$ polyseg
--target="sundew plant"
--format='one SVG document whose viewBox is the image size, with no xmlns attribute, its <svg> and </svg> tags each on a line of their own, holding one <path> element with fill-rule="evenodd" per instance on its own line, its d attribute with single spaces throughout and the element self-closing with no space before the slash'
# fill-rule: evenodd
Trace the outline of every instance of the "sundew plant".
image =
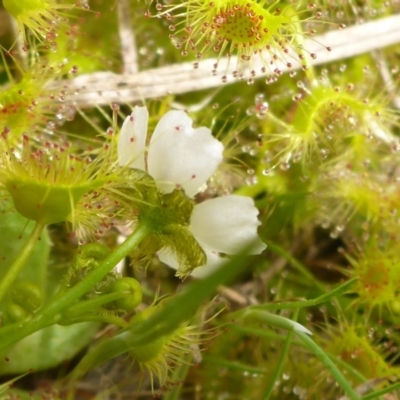
<svg viewBox="0 0 400 400">
<path fill-rule="evenodd" d="M 400 109 L 400 4 L 399 0 L 284 1 L 262 0 L 115 0 L 2 0 L 0 14 L 0 400 L 158 399 L 171 400 L 363 400 L 400 398 Z"/>
</svg>

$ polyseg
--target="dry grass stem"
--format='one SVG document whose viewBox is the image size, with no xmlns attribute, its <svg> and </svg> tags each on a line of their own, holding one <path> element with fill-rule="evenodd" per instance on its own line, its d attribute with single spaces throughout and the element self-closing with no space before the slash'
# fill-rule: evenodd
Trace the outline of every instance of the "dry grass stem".
<svg viewBox="0 0 400 400">
<path fill-rule="evenodd" d="M 99 72 L 80 76 L 68 82 L 63 81 L 54 83 L 50 86 L 62 87 L 67 83 L 73 95 L 68 96 L 66 100 L 80 107 L 85 107 L 109 104 L 113 102 L 131 102 L 151 98 L 156 98 L 171 94 L 179 94 L 219 87 L 221 83 L 221 75 L 227 75 L 228 79 L 227 84 L 238 81 L 232 76 L 237 60 L 234 56 L 230 60 L 223 58 L 219 60 L 220 72 L 215 76 L 211 72 L 217 59 L 206 59 L 201 61 L 198 69 L 194 69 L 191 61 L 148 70 L 120 75 L 110 72 Z M 309 52 L 317 55 L 316 60 L 311 60 L 313 65 L 329 63 L 393 45 L 400 42 L 400 14 L 346 28 L 332 31 L 311 39 L 307 39 L 304 46 Z M 128 35 L 125 23 L 121 23 L 120 28 L 123 52 L 125 69 L 132 71 L 135 67 L 134 56 L 134 39 L 132 35 Z M 260 62 L 248 67 L 257 71 L 261 70 L 262 66 Z M 283 72 L 289 71 L 284 62 L 276 66 Z M 255 78 L 259 79 L 268 75 L 260 73 Z M 326 50 L 326 46 L 332 47 L 331 51 Z M 300 64 L 292 68 L 300 68 Z"/>
</svg>

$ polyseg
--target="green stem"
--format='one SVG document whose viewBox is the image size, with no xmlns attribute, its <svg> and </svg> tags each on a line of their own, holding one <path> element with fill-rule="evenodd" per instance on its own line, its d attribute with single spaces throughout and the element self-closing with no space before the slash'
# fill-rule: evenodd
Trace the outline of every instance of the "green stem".
<svg viewBox="0 0 400 400">
<path fill-rule="evenodd" d="M 304 51 L 303 55 L 305 59 L 307 67 L 306 71 L 305 69 L 305 74 L 310 83 L 311 84 L 312 84 L 317 81 L 316 80 L 315 68 L 314 68 L 311 56 L 308 52 Z M 304 48 L 305 40 L 305 38 L 303 32 L 301 32 L 296 35 L 294 39 L 298 44 Z M 300 22 L 300 20 L 298 16 L 294 16 L 293 18 L 296 22 Z M 303 24 L 297 24 L 300 28 Z"/>
<path fill-rule="evenodd" d="M 185 362 L 178 366 L 175 370 L 172 378 L 172 382 L 184 382 L 188 373 L 190 365 L 190 362 Z M 172 385 L 172 389 L 166 391 L 164 395 L 163 396 L 163 400 L 178 400 L 182 398 L 181 392 L 182 392 L 183 385 L 181 384 L 174 384 L 176 385 Z"/>
<path fill-rule="evenodd" d="M 113 315 L 86 315 L 83 317 L 79 318 L 79 317 L 71 319 L 67 321 L 62 323 L 61 325 L 72 325 L 78 323 L 87 322 L 89 322 L 87 321 L 104 323 L 117 326 L 122 328 L 126 328 L 129 324 L 123 318 Z"/>
<path fill-rule="evenodd" d="M 110 338 L 104 338 L 89 349 L 87 353 L 73 370 L 67 379 L 71 383 L 71 387 L 68 393 L 67 399 L 72 400 L 76 398 L 75 393 L 76 383 L 90 370 L 92 370 L 103 363 L 112 359 L 129 351 L 130 347 L 130 341 L 132 334 L 128 331 L 122 331 Z"/>
<path fill-rule="evenodd" d="M 229 328 L 238 332 L 247 334 L 248 335 L 252 335 L 264 338 L 270 341 L 275 340 L 284 341 L 288 335 L 276 332 L 276 330 L 269 330 L 265 328 L 261 329 L 254 328 L 233 324 Z M 293 347 L 294 346 L 299 346 L 303 348 L 305 347 L 303 343 L 297 339 L 292 339 L 291 343 Z"/>
<path fill-rule="evenodd" d="M 225 368 L 234 371 L 238 371 L 242 373 L 248 373 L 262 375 L 266 374 L 265 368 L 259 368 L 252 366 L 236 361 L 227 360 L 223 358 L 215 357 L 206 354 L 202 356 L 203 363 L 210 364 L 218 366 L 220 368 Z"/>
<path fill-rule="evenodd" d="M 149 227 L 145 224 L 139 224 L 136 230 L 117 248 L 95 269 L 76 285 L 55 298 L 47 307 L 37 313 L 35 317 L 25 325 L 21 327 L 21 323 L 6 326 L 0 330 L 0 352 L 32 333 L 52 324 L 56 323 L 62 319 L 62 312 L 70 306 L 106 276 L 117 264 L 122 259 L 130 254 L 140 243 L 147 235 L 150 231 Z"/>
<path fill-rule="evenodd" d="M 69 307 L 63 315 L 67 318 L 73 318 L 86 315 L 84 314 L 93 314 L 93 312 L 97 312 L 102 305 L 109 303 L 113 301 L 118 300 L 126 296 L 128 294 L 120 291 L 116 293 L 111 293 L 104 295 L 99 296 L 95 298 L 84 301 L 78 302 L 80 303 L 75 304 L 71 307 Z"/>
<path fill-rule="evenodd" d="M 31 254 L 45 226 L 37 222 L 27 241 L 24 245 L 18 256 L 7 270 L 0 282 L 0 304 L 8 292 L 13 283 L 25 265 L 27 260 Z"/>
<path fill-rule="evenodd" d="M 351 400 L 360 400 L 360 397 L 351 385 L 340 371 L 328 356 L 309 336 L 301 332 L 296 332 L 297 336 L 302 340 L 304 344 L 309 350 L 313 352 L 316 357 L 320 360 L 331 373 L 335 379 L 337 383 L 341 386 Z"/>
<path fill-rule="evenodd" d="M 38 316 L 43 318 L 54 315 L 62 311 L 86 293 L 106 276 L 118 263 L 121 260 L 132 252 L 148 234 L 150 230 L 146 224 L 143 224 L 138 226 L 132 234 L 118 247 L 96 268 L 92 271 L 81 281 L 76 285 L 64 293 L 62 297 L 58 298 L 57 301 L 53 302 L 41 312 Z"/>
<path fill-rule="evenodd" d="M 304 327 L 296 322 L 280 316 L 261 310 L 253 310 L 247 311 L 246 309 L 243 313 L 243 318 L 252 318 L 266 323 L 275 327 L 282 328 L 286 330 L 293 331 L 303 343 L 305 347 L 309 349 L 325 366 L 331 373 L 336 380 L 336 381 L 343 389 L 351 400 L 360 400 L 360 398 L 351 385 L 329 357 L 308 335 L 312 333 L 308 331 Z"/>
<path fill-rule="evenodd" d="M 307 332 L 308 334 L 312 334 L 310 331 L 300 324 L 295 321 L 289 319 L 278 315 L 273 314 L 263 310 L 246 309 L 242 311 L 241 317 L 244 319 L 255 319 L 259 321 L 267 323 L 269 325 L 291 331 L 292 330 L 299 332 Z"/>
<path fill-rule="evenodd" d="M 236 331 L 264 338 L 270 341 L 275 340 L 280 340 L 284 341 L 287 337 L 286 335 L 264 329 L 251 328 L 246 326 L 242 326 L 233 324 L 230 328 Z M 336 364 L 340 366 L 344 369 L 356 379 L 362 382 L 366 382 L 368 380 L 355 369 L 347 363 L 340 359 L 340 357 L 327 353 L 326 353 L 329 358 L 333 360 Z M 292 339 L 291 344 L 293 346 L 300 346 L 306 348 L 305 343 L 296 339 Z"/>
<path fill-rule="evenodd" d="M 394 384 L 385 388 L 374 392 L 369 394 L 362 397 L 362 400 L 370 400 L 375 399 L 380 396 L 382 396 L 388 393 L 393 392 L 396 390 L 398 390 L 400 387 L 400 382 L 398 382 Z"/>
<path fill-rule="evenodd" d="M 331 291 L 313 299 L 301 301 L 281 301 L 248 307 L 251 309 L 276 310 L 287 309 L 297 309 L 307 307 L 315 306 L 322 303 L 326 302 L 332 298 L 344 294 L 358 279 L 354 278 L 337 287 Z"/>
<path fill-rule="evenodd" d="M 271 379 L 270 379 L 264 396 L 264 400 L 269 400 L 271 396 L 275 386 L 275 384 L 279 377 L 282 373 L 283 367 L 287 358 L 292 340 L 294 334 L 294 330 L 290 330 L 287 335 L 282 352 L 281 356 L 279 360 L 278 365 L 274 369 L 271 375 Z M 296 321 L 298 314 L 298 309 L 295 313 L 294 318 Z"/>
</svg>

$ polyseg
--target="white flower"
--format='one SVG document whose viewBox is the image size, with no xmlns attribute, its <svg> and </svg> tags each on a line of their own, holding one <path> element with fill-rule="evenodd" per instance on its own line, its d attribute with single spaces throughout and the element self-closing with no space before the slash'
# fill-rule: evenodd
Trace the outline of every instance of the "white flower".
<svg viewBox="0 0 400 400">
<path fill-rule="evenodd" d="M 205 127 L 193 128 L 191 118 L 182 111 L 169 111 L 159 121 L 151 137 L 145 158 L 148 120 L 148 112 L 146 107 L 135 107 L 131 115 L 125 119 L 121 129 L 118 145 L 119 165 L 145 170 L 153 177 L 160 192 L 167 194 L 178 188 L 182 188 L 188 197 L 193 197 L 217 169 L 223 158 L 223 144 L 212 136 L 210 129 Z M 198 277 L 205 276 L 221 264 L 222 259 L 218 253 L 237 254 L 248 244 L 254 243 L 251 254 L 260 254 L 266 247 L 257 236 L 257 228 L 260 224 L 257 218 L 258 212 L 251 198 L 233 195 L 229 195 L 201 202 L 194 207 L 190 220 L 190 231 L 203 249 L 207 257 L 207 263 L 192 272 L 192 276 Z M 178 270 L 179 265 L 175 254 L 165 247 L 158 252 L 159 260 Z"/>
<path fill-rule="evenodd" d="M 145 154 L 148 119 L 148 112 L 146 107 L 135 107 L 132 113 L 123 123 L 118 144 L 119 165 L 127 165 L 133 168 L 145 170 L 153 177 L 159 190 L 164 193 L 171 193 L 176 187 L 181 187 L 189 197 L 193 197 L 199 189 L 212 175 L 222 160 L 223 145 L 211 135 L 209 128 L 201 127 L 196 129 L 192 129 L 192 120 L 182 111 L 170 111 L 163 116 L 158 123 L 151 138 L 148 150 L 146 169 Z"/>
</svg>

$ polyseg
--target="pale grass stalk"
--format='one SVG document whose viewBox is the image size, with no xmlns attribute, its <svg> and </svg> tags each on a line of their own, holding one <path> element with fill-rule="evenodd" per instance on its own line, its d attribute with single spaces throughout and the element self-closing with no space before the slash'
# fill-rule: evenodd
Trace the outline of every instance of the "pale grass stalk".
<svg viewBox="0 0 400 400">
<path fill-rule="evenodd" d="M 218 63 L 221 68 L 216 76 L 210 73 L 218 59 L 213 58 L 200 61 L 198 70 L 193 68 L 193 62 L 185 62 L 142 71 L 134 74 L 115 74 L 111 72 L 96 72 L 91 74 L 83 75 L 69 81 L 58 81 L 51 84 L 49 89 L 62 88 L 67 84 L 71 93 L 65 100 L 81 108 L 99 105 L 107 105 L 113 102 L 121 102 L 126 103 L 151 98 L 157 98 L 172 94 L 180 94 L 218 87 L 222 86 L 221 75 L 227 75 L 228 79 L 226 84 L 238 82 L 232 75 L 238 61 L 232 56 L 229 63 L 227 58 L 220 59 Z M 337 30 L 331 31 L 317 37 L 307 39 L 304 46 L 309 52 L 317 55 L 316 60 L 311 60 L 313 65 L 319 65 L 348 58 L 396 44 L 400 41 L 400 15 L 394 15 L 389 17 Z M 250 65 L 249 69 L 261 70 L 262 66 L 260 61 Z M 287 72 L 289 68 L 282 62 L 276 66 L 283 72 Z M 255 79 L 265 78 L 269 73 L 258 73 Z M 331 51 L 326 50 L 326 46 L 331 47 Z M 293 68 L 300 68 L 300 65 L 294 65 Z"/>
</svg>

